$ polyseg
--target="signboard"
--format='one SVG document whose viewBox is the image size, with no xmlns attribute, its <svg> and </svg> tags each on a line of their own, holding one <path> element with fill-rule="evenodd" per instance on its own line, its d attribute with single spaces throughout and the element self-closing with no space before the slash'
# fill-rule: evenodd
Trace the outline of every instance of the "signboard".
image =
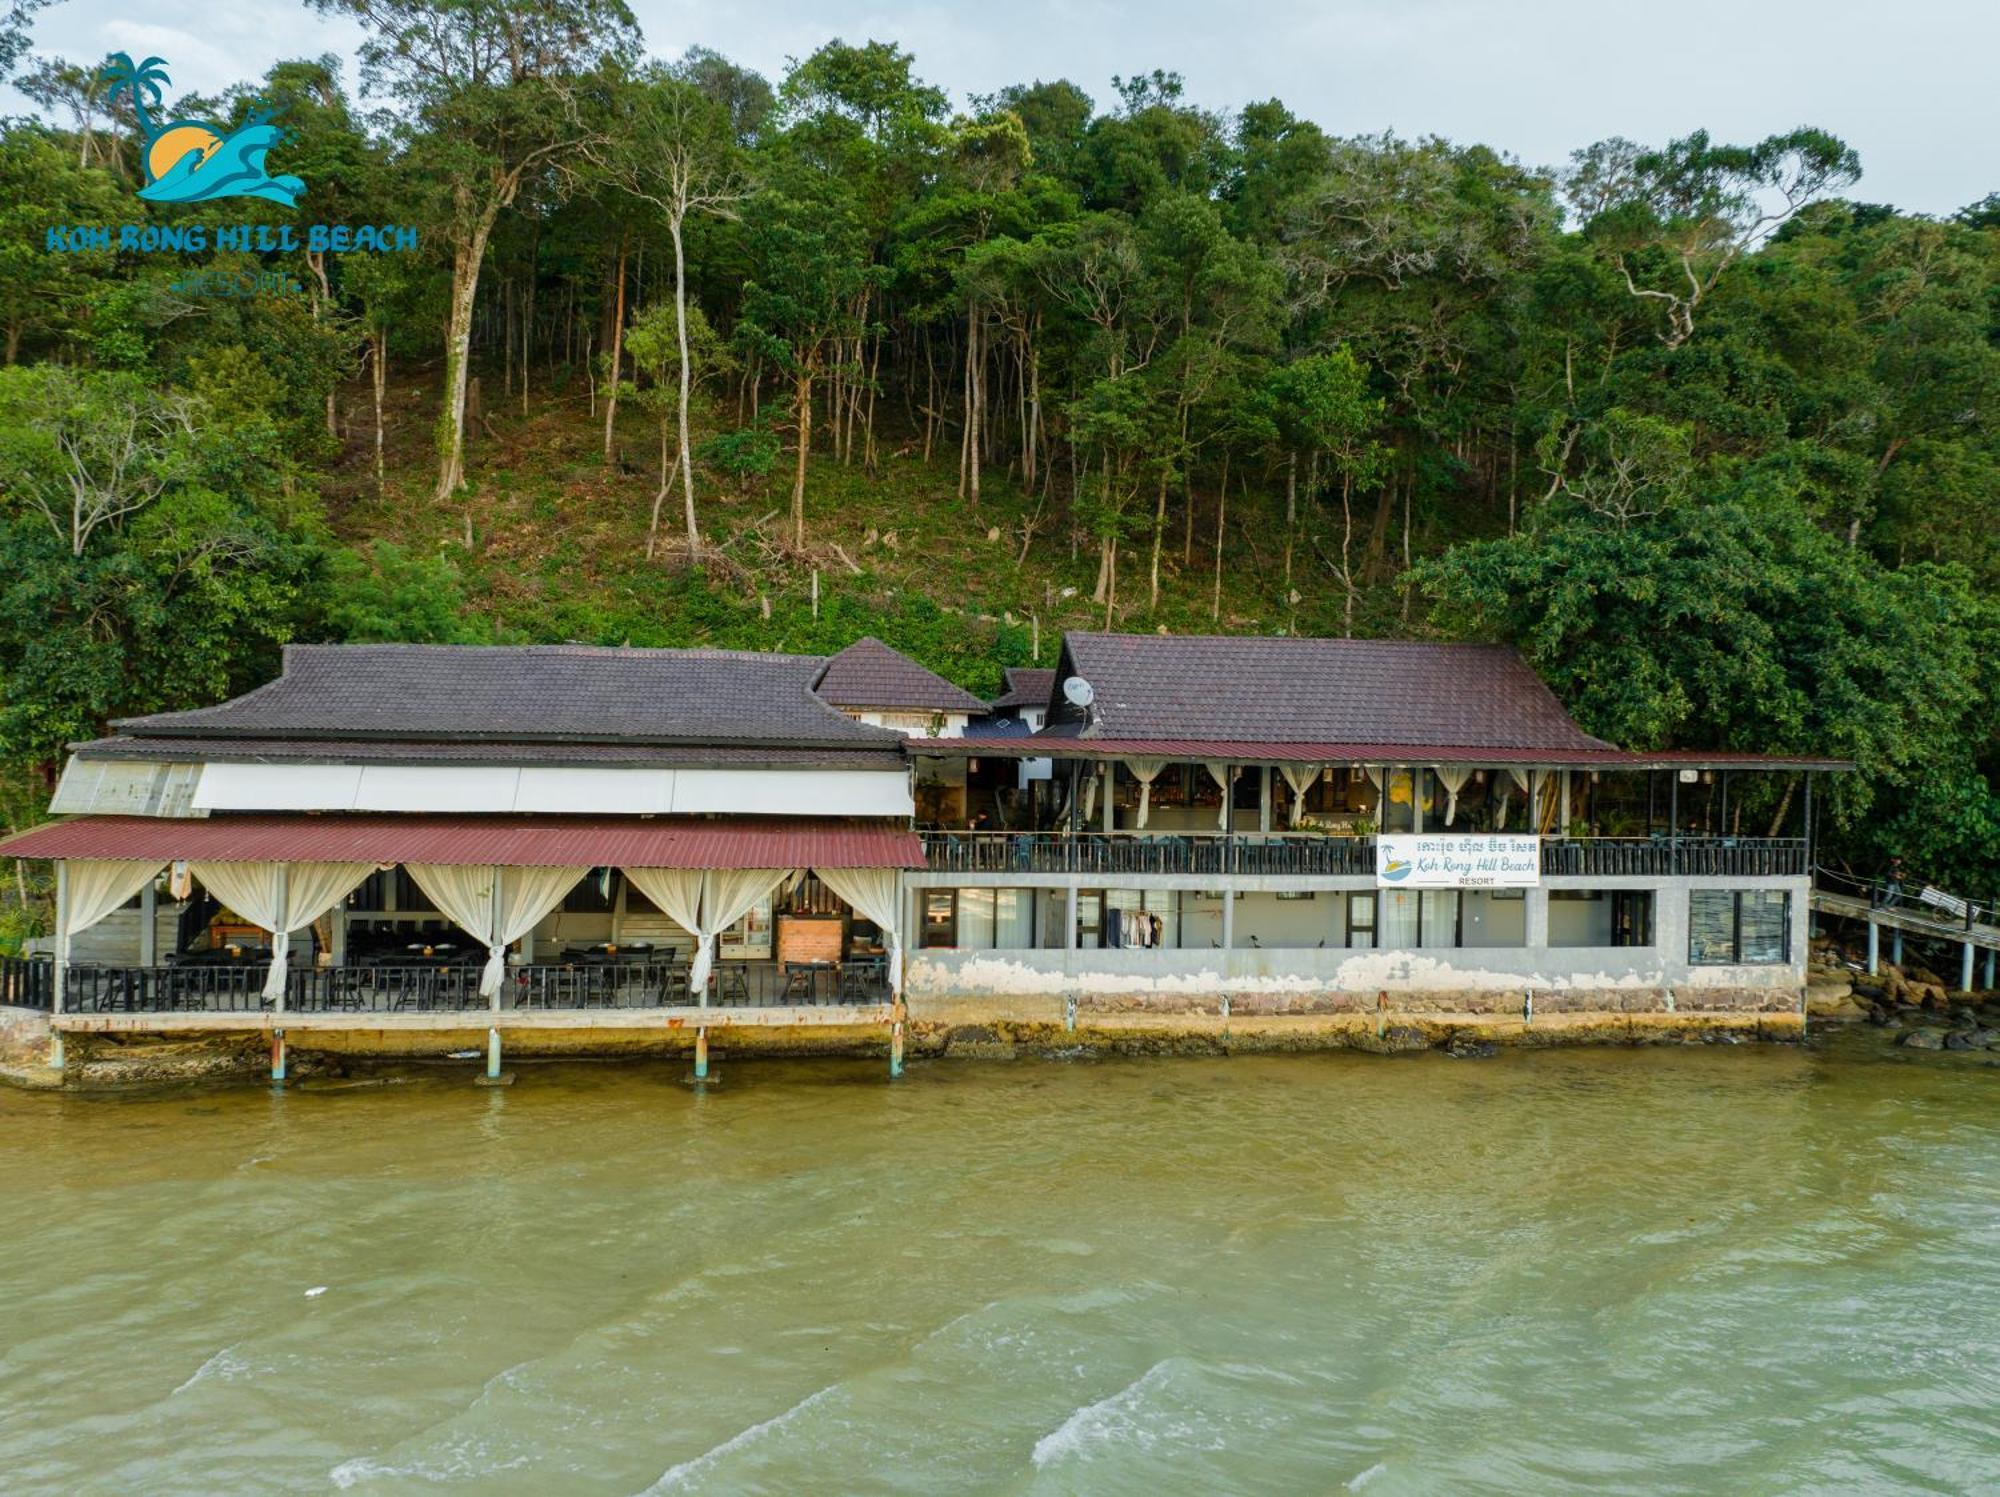
<svg viewBox="0 0 2000 1497">
<path fill-rule="evenodd" d="M 1387 888 L 1524 888 L 1538 886 L 1540 878 L 1540 837 L 1533 835 L 1501 834 L 1387 834 L 1377 837 L 1376 886 Z"/>
</svg>

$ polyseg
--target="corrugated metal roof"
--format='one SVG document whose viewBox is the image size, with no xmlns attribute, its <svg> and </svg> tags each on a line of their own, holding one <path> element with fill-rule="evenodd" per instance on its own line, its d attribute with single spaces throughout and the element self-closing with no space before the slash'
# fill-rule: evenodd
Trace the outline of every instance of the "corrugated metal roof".
<svg viewBox="0 0 2000 1497">
<path fill-rule="evenodd" d="M 0 854 L 29 859 L 192 860 L 488 863 L 524 866 L 611 866 L 674 868 L 809 867 L 923 867 L 923 850 L 917 834 L 895 823 L 854 819 L 383 815 L 221 815 L 200 819 L 93 816 L 49 824 L 0 841 Z"/>
<path fill-rule="evenodd" d="M 1040 732 L 1024 738 L 907 739 L 910 752 L 929 756 L 1112 759 L 1128 757 L 1158 757 L 1179 761 L 1219 760 L 1250 764 L 1292 762 L 1385 765 L 1523 765 L 1617 769 L 1729 767 L 1852 770 L 1854 761 L 1824 756 L 1693 750 L 1638 751 L 1610 748 L 1560 750 L 1397 744 L 1317 743 L 1178 739 L 1080 738 L 1071 732 Z"/>
</svg>

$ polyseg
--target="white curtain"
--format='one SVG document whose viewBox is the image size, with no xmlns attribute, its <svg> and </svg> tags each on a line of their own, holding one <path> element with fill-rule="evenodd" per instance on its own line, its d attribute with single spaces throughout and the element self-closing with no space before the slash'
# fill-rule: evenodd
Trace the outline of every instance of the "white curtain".
<svg viewBox="0 0 2000 1497">
<path fill-rule="evenodd" d="M 1140 785 L 1140 796 L 1136 824 L 1137 828 L 1144 829 L 1148 824 L 1150 808 L 1150 791 L 1152 782 L 1164 769 L 1169 761 L 1164 758 L 1135 758 L 1123 760 L 1128 770 Z"/>
<path fill-rule="evenodd" d="M 1472 773 L 1468 768 L 1439 766 L 1434 770 L 1447 793 L 1445 825 L 1450 827 L 1454 823 L 1459 793 Z"/>
<path fill-rule="evenodd" d="M 1306 794 L 1315 778 L 1321 773 L 1323 766 L 1319 764 L 1305 764 L 1283 763 L 1278 766 L 1293 795 L 1291 825 L 1296 827 L 1304 814 Z"/>
<path fill-rule="evenodd" d="M 1101 776 L 1101 769 L 1094 766 L 1086 773 L 1081 810 L 1081 822 L 1083 829 L 1088 830 L 1094 818 Z"/>
<path fill-rule="evenodd" d="M 189 872 L 227 907 L 272 933 L 273 954 L 263 991 L 265 999 L 275 1001 L 284 994 L 290 935 L 312 923 L 375 871 L 374 863 L 227 861 L 191 862 Z"/>
<path fill-rule="evenodd" d="M 1230 819 L 1230 812 L 1233 793 L 1232 783 L 1233 777 L 1232 767 L 1223 761 L 1203 761 L 1205 769 L 1221 790 L 1218 826 L 1226 829 Z"/>
<path fill-rule="evenodd" d="M 903 944 L 899 913 L 898 874 L 891 867 L 815 869 L 822 883 L 880 929 L 889 948 L 889 980 L 892 993 L 900 994 L 902 989 Z"/>
<path fill-rule="evenodd" d="M 1509 765 L 1506 772 L 1510 780 L 1526 795 L 1531 787 L 1527 771 Z M 1505 830 L 1508 812 L 1508 795 L 1503 787 L 1500 794 L 1496 810 L 1495 826 L 1496 830 Z"/>
<path fill-rule="evenodd" d="M 63 920 L 56 931 L 56 962 L 65 968 L 69 963 L 71 937 L 97 924 L 139 892 L 165 868 L 166 863 L 123 860 L 70 860 L 64 861 L 66 899 Z"/>
<path fill-rule="evenodd" d="M 790 869 L 732 869 L 707 871 L 640 868 L 624 868 L 627 877 L 654 905 L 697 939 L 689 976 L 690 991 L 699 999 L 704 994 L 713 964 L 715 939 L 795 871 Z"/>
<path fill-rule="evenodd" d="M 488 1000 L 499 992 L 504 975 L 504 949 L 547 915 L 590 870 L 577 866 L 497 868 L 491 865 L 424 864 L 405 864 L 411 876 L 442 913 L 489 949 L 479 992 Z M 496 920 L 495 879 L 498 883 L 498 908 Z"/>
</svg>

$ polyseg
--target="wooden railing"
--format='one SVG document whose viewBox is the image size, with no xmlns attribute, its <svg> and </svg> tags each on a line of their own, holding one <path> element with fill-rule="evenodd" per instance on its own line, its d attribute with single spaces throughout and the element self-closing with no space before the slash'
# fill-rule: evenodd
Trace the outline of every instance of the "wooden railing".
<svg viewBox="0 0 2000 1497">
<path fill-rule="evenodd" d="M 1094 833 L 934 832 L 923 833 L 928 871 L 954 873 L 1128 875 L 1132 874 L 1372 876 L 1376 870 L 1374 838 L 1312 834 Z M 1734 877 L 1804 876 L 1809 866 L 1804 838 L 1546 838 L 1542 845 L 1542 872 L 1549 876 L 1697 876 Z"/>
</svg>

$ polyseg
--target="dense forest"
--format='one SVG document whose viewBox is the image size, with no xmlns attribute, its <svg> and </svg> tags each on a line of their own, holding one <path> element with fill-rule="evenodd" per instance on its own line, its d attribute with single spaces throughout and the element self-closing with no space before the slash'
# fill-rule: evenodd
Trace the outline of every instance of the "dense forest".
<svg viewBox="0 0 2000 1497">
<path fill-rule="evenodd" d="M 287 639 L 554 640 L 830 649 L 872 631 L 976 689 L 996 688 L 1001 664 L 1051 661 L 1062 627 L 1498 638 L 1517 643 L 1590 729 L 1627 745 L 1833 752 L 1860 762 L 1822 801 L 1832 855 L 1990 891 L 2000 875 L 2000 195 L 1941 220 L 1863 201 L 1856 153 L 1818 127 L 1749 142 L 1602 140 L 1551 166 L 1440 138 L 1336 137 L 1270 99 L 1225 116 L 1192 106 L 1170 70 L 1085 87 L 1041 80 L 954 102 L 895 44 L 831 42 L 770 81 L 704 49 L 654 61 L 619 0 L 313 0 L 364 28 L 356 79 L 333 58 L 288 61 L 216 98 L 174 97 L 162 62 L 37 55 L 21 8 L 1 53 L 37 113 L 0 128 L 0 681 L 0 762 L 10 823 L 38 818 L 64 746 L 121 715 L 212 700 L 268 677 Z M 269 164 L 307 184 L 300 203 L 152 204 L 135 197 L 148 122 L 268 118 L 284 131 Z M 415 226 L 417 250 L 217 249 L 214 228 L 244 222 Z M 92 247 L 51 228 L 130 225 L 210 229 L 201 252 Z"/>
</svg>

